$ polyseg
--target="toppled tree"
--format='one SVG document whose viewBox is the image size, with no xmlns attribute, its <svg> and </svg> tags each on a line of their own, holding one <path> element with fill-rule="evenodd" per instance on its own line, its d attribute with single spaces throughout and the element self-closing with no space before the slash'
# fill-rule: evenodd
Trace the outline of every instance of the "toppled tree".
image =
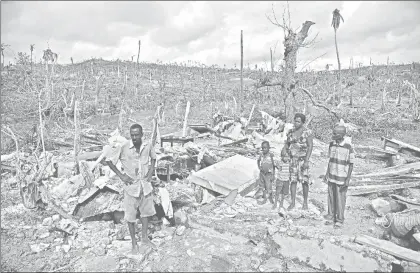
<svg viewBox="0 0 420 273">
<path fill-rule="evenodd" d="M 308 45 L 312 44 L 316 36 L 312 41 L 305 43 L 305 39 L 307 38 L 310 27 L 316 23 L 309 21 L 305 21 L 302 25 L 299 32 L 293 30 L 291 26 L 290 12 L 288 16 L 288 22 L 286 25 L 286 19 L 283 15 L 283 23 L 279 23 L 274 12 L 274 7 L 272 7 L 272 17 L 266 16 L 269 21 L 274 25 L 283 29 L 284 33 L 284 61 L 285 63 L 283 71 L 283 77 L 281 81 L 277 82 L 271 82 L 265 78 L 263 82 L 260 81 L 257 85 L 257 88 L 264 86 L 281 86 L 285 110 L 284 111 L 288 117 L 292 117 L 296 110 L 295 103 L 292 104 L 292 113 L 289 113 L 286 102 L 290 94 L 295 98 L 295 94 L 294 90 L 296 86 L 295 76 L 295 72 L 297 65 L 297 55 L 299 48 L 308 46 Z"/>
</svg>

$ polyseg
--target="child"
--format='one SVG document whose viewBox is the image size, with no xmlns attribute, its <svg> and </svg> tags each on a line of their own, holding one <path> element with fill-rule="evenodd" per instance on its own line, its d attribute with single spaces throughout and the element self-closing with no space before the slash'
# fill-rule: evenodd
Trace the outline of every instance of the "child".
<svg viewBox="0 0 420 273">
<path fill-rule="evenodd" d="M 283 156 L 282 160 L 277 163 L 278 173 L 277 171 L 276 180 L 276 186 L 275 199 L 273 207 L 274 210 L 275 208 L 276 210 L 279 197 L 280 195 L 280 203 L 279 207 L 281 208 L 283 207 L 284 199 L 285 196 L 288 195 L 290 182 L 290 178 L 289 167 L 288 158 L 284 157 Z"/>
<path fill-rule="evenodd" d="M 346 129 L 343 125 L 339 125 L 334 128 L 332 137 L 333 141 L 330 143 L 329 150 L 329 162 L 324 181 L 328 183 L 328 214 L 323 217 L 327 220 L 326 224 L 334 224 L 334 228 L 339 228 L 343 225 L 346 200 L 346 195 L 353 169 L 354 156 L 354 152 L 351 144 L 345 142 Z"/>
<path fill-rule="evenodd" d="M 260 171 L 260 175 L 259 177 L 260 181 L 260 186 L 263 190 L 263 201 L 259 204 L 265 204 L 267 200 L 267 194 L 269 199 L 272 204 L 274 203 L 272 196 L 272 185 L 274 181 L 275 171 L 275 166 L 273 158 L 273 154 L 269 152 L 270 146 L 268 141 L 263 141 L 261 145 L 262 152 L 259 157 L 257 161 L 258 167 Z"/>
</svg>

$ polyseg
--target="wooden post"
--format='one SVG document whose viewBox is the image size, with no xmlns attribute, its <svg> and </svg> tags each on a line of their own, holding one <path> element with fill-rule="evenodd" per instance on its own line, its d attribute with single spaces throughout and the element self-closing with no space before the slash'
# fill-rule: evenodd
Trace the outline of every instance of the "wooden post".
<svg viewBox="0 0 420 273">
<path fill-rule="evenodd" d="M 241 96 L 240 101 L 241 109 L 242 111 L 244 97 L 243 90 L 243 30 L 241 30 L 241 34 L 240 38 L 241 42 L 241 71 L 240 75 L 241 87 Z"/>
<path fill-rule="evenodd" d="M 270 47 L 270 53 L 271 67 L 271 72 L 273 73 L 274 72 L 273 59 L 272 53 L 272 49 Z"/>
<path fill-rule="evenodd" d="M 79 114 L 78 106 L 78 102 L 76 99 L 74 107 L 74 128 L 75 132 L 74 137 L 74 151 L 75 169 L 75 173 L 76 175 L 80 173 L 78 159 L 78 155 L 80 151 L 80 140 L 79 123 L 78 112 Z"/>
<path fill-rule="evenodd" d="M 184 119 L 183 128 L 183 132 L 182 136 L 185 137 L 186 137 L 187 124 L 189 112 L 190 112 L 190 101 L 187 102 L 187 103 L 185 115 Z"/>
<path fill-rule="evenodd" d="M 141 40 L 139 40 L 138 43 L 138 48 L 137 63 L 137 71 L 139 68 L 139 60 L 141 45 Z"/>
</svg>

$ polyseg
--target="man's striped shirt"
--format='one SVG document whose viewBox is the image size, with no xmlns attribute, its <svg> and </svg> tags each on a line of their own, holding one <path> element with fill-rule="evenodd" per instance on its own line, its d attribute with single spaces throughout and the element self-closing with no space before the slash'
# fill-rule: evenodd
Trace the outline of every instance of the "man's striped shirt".
<svg viewBox="0 0 420 273">
<path fill-rule="evenodd" d="M 328 181 L 340 185 L 344 185 L 348 174 L 349 169 L 349 165 L 354 162 L 354 151 L 351 144 L 343 140 L 340 144 L 335 141 L 332 141 L 329 146 L 329 166 Z"/>
</svg>

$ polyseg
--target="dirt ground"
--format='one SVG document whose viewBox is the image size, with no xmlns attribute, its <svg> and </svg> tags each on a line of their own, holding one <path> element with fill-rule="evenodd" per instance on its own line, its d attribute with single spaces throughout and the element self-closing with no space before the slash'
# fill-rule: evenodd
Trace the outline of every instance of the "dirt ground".
<svg viewBox="0 0 420 273">
<path fill-rule="evenodd" d="M 346 208 L 346 221 L 342 230 L 324 225 L 322 218 L 327 207 L 326 185 L 322 183 L 319 176 L 325 174 L 326 158 L 313 156 L 311 160 L 311 174 L 314 182 L 310 189 L 310 209 L 308 213 L 301 210 L 302 194 L 299 187 L 297 209 L 283 217 L 275 210 L 271 210 L 271 204 L 257 205 L 256 200 L 250 197 L 236 198 L 236 214 L 226 216 L 226 211 L 216 208 L 211 211 L 192 203 L 179 209 L 187 215 L 189 221 L 175 227 L 165 227 L 161 230 L 150 235 L 158 248 L 155 252 L 150 249 L 141 249 L 141 254 L 134 256 L 130 254 L 130 240 L 117 240 L 115 234 L 120 229 L 127 230 L 125 226 L 104 221 L 83 223 L 69 250 L 65 251 L 63 247 L 68 241 L 61 232 L 51 231 L 42 223 L 44 219 L 55 214 L 52 210 L 27 210 L 21 203 L 18 189 L 10 189 L 2 182 L 1 187 L 1 271 L 20 272 L 26 271 L 81 272 L 120 272 L 124 271 L 147 272 L 271 272 L 276 271 L 293 272 L 356 271 L 372 272 L 376 270 L 391 272 L 391 265 L 395 258 L 380 253 L 370 248 L 360 246 L 351 241 L 353 236 L 364 234 L 379 238 L 384 230 L 375 224 L 376 214 L 370 207 L 371 199 L 378 196 L 348 197 Z M 384 167 L 382 162 L 357 159 L 354 172 L 366 172 Z M 90 119 L 89 124 L 109 130 L 115 129 L 110 120 Z M 167 187 L 177 187 L 186 193 L 192 195 L 191 185 L 186 181 L 170 182 Z M 142 124 L 150 124 L 149 118 L 153 112 L 147 112 L 131 117 Z M 179 130 L 181 124 L 172 124 L 162 129 L 162 134 Z M 420 196 L 419 189 L 412 189 L 401 192 L 406 196 Z M 44 250 L 38 251 L 34 246 L 45 246 Z M 146 135 L 152 129 L 145 125 Z M 411 138 L 416 138 L 416 132 L 410 132 Z M 113 116 L 114 124 L 118 118 Z"/>
</svg>

